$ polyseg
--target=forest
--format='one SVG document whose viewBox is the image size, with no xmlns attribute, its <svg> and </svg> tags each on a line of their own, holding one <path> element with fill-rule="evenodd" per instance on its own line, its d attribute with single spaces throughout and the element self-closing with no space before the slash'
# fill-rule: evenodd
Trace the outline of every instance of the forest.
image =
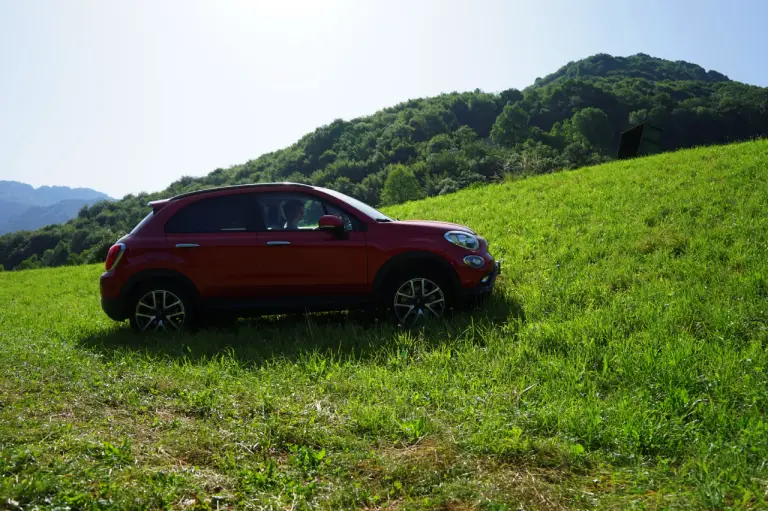
<svg viewBox="0 0 768 511">
<path fill-rule="evenodd" d="M 413 99 L 352 121 L 338 119 L 302 137 L 293 145 L 232 167 L 215 169 L 204 177 L 182 177 L 163 191 L 128 195 L 115 202 L 101 202 L 81 208 L 77 217 L 66 223 L 0 236 L 0 270 L 8 270 L 102 262 L 110 245 L 134 227 L 148 212 L 147 202 L 198 189 L 235 184 L 280 181 L 300 182 L 336 189 L 377 207 L 448 193 L 480 184 L 597 164 L 616 158 L 621 131 L 645 121 L 661 129 L 659 151 L 726 143 L 763 137 L 768 133 L 768 89 L 733 81 L 723 74 L 683 61 L 671 61 L 640 54 L 622 58 L 599 54 L 566 65 L 523 90 L 452 92 L 429 98 Z"/>
</svg>

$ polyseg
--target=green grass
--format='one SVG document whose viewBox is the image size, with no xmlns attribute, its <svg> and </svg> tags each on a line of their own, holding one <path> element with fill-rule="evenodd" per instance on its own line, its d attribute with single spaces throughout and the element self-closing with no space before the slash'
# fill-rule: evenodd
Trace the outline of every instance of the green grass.
<svg viewBox="0 0 768 511">
<path fill-rule="evenodd" d="M 399 217 L 455 221 L 472 226 L 488 238 L 506 271 L 487 310 L 409 332 L 339 314 L 259 319 L 225 330 L 140 338 L 104 317 L 98 304 L 98 266 L 0 273 L 0 507 L 335 509 L 593 509 L 767 508 L 768 504 L 768 330 L 768 141 L 671 153 L 506 183 L 396 207 L 388 212 Z"/>
</svg>

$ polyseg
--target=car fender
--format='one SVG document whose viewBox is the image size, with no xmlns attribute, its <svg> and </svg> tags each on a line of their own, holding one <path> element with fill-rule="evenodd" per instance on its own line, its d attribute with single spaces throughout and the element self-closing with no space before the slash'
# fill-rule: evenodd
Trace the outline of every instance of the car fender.
<svg viewBox="0 0 768 511">
<path fill-rule="evenodd" d="M 439 269 L 443 273 L 449 278 L 452 285 L 455 291 L 461 287 L 459 277 L 450 262 L 441 256 L 435 253 L 427 251 L 409 251 L 397 255 L 389 259 L 379 268 L 374 277 L 372 286 L 374 294 L 378 294 L 382 289 L 392 271 L 409 265 L 426 263 L 435 264 Z"/>
</svg>

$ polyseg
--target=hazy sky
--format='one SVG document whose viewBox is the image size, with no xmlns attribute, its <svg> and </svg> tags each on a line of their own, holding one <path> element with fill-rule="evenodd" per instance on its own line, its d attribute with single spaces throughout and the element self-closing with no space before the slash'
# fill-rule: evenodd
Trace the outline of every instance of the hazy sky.
<svg viewBox="0 0 768 511">
<path fill-rule="evenodd" d="M 233 0 L 0 0 L 0 178 L 31 183 L 91 187 L 115 196 L 162 189 L 182 175 L 203 175 L 219 167 L 228 167 L 291 144 L 306 133 L 337 118 L 351 119 L 412 98 L 478 88 L 491 92 L 524 87 L 568 62 L 601 52 L 624 56 L 640 52 L 669 59 L 690 61 L 748 83 L 768 86 L 768 0 L 642 0 L 501 0 L 497 1 Z"/>
</svg>

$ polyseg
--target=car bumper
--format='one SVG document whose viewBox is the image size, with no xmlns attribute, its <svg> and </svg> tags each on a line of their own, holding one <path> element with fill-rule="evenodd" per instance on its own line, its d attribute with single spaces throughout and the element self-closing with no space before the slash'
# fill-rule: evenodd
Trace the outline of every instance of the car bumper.
<svg viewBox="0 0 768 511">
<path fill-rule="evenodd" d="M 113 298 L 101 297 L 101 305 L 103 310 L 107 316 L 116 321 L 122 321 L 126 319 L 124 304 L 122 298 Z"/>
<path fill-rule="evenodd" d="M 484 297 L 491 293 L 495 284 L 497 278 L 501 271 L 501 263 L 497 260 L 494 264 L 492 271 L 483 276 L 477 286 L 470 288 L 464 288 L 461 293 L 463 299 L 468 300 Z"/>
<path fill-rule="evenodd" d="M 101 303 L 102 309 L 108 317 L 117 321 L 121 321 L 127 318 L 125 311 L 125 301 L 120 291 L 121 281 L 115 278 L 114 271 L 104 272 L 100 277 L 100 285 Z"/>
</svg>

